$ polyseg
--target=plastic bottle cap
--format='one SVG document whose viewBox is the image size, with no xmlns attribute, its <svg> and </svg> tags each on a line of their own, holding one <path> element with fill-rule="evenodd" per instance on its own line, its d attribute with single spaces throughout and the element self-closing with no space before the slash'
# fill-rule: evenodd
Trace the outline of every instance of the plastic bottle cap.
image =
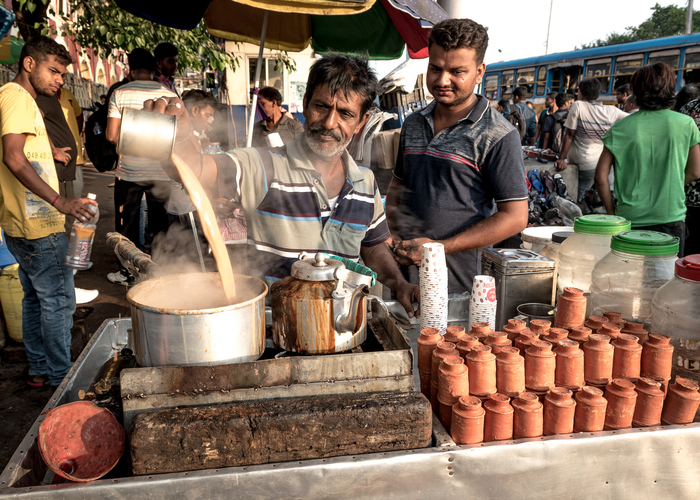
<svg viewBox="0 0 700 500">
<path fill-rule="evenodd" d="M 700 254 L 693 255 L 690 255 L 675 261 L 675 274 L 680 277 L 691 280 L 700 282 Z"/>
<path fill-rule="evenodd" d="M 561 243 L 567 239 L 567 238 L 573 234 L 573 232 L 569 231 L 565 231 L 567 232 L 556 232 L 552 234 L 552 242 L 557 243 Z"/>
<path fill-rule="evenodd" d="M 96 194 L 90 193 L 87 196 L 87 198 L 92 200 L 96 200 Z"/>
<path fill-rule="evenodd" d="M 576 218 L 574 224 L 574 231 L 580 233 L 607 235 L 615 235 L 622 231 L 627 231 L 631 229 L 631 223 L 622 217 L 611 215 L 592 214 Z"/>
<path fill-rule="evenodd" d="M 611 244 L 611 249 L 622 252 L 636 255 L 647 256 L 662 256 L 666 255 L 670 256 L 677 255 L 679 248 L 679 238 L 661 232 L 637 230 L 624 231 L 612 237 Z"/>
</svg>

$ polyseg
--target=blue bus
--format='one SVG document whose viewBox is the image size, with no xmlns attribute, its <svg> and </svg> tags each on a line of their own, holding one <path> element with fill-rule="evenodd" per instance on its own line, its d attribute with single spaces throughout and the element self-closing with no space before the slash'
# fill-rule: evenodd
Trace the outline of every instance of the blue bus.
<svg viewBox="0 0 700 500">
<path fill-rule="evenodd" d="M 610 104 L 617 103 L 615 89 L 629 82 L 633 73 L 643 65 L 664 62 L 677 70 L 677 91 L 687 83 L 700 82 L 700 33 L 669 37 L 554 54 L 491 64 L 487 66 L 481 89 L 481 93 L 491 100 L 510 99 L 515 86 L 525 85 L 529 90 L 528 100 L 532 101 L 538 111 L 543 108 L 545 95 L 550 92 L 573 92 L 582 78 L 597 77 L 602 83 L 601 101 Z"/>
</svg>

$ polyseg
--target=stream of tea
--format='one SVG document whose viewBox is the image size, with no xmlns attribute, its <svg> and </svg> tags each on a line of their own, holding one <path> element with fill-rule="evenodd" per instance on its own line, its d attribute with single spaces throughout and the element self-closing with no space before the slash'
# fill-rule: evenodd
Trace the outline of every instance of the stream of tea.
<svg viewBox="0 0 700 500">
<path fill-rule="evenodd" d="M 187 164 L 174 153 L 171 158 L 178 171 L 182 181 L 188 192 L 191 199 L 199 214 L 204 234 L 210 245 L 217 265 L 224 293 L 228 304 L 232 304 L 237 301 L 233 270 L 223 238 L 219 230 L 215 214 L 209 198 L 197 178 Z"/>
</svg>

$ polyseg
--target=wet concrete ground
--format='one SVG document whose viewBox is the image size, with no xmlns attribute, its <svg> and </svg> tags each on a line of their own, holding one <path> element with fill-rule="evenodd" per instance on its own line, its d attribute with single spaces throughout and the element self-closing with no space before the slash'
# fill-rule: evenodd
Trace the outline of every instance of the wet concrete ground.
<svg viewBox="0 0 700 500">
<path fill-rule="evenodd" d="M 98 173 L 89 163 L 83 167 L 85 182 L 84 193 L 95 193 L 100 207 L 100 217 L 91 259 L 94 264 L 93 269 L 78 272 L 75 278 L 76 287 L 88 289 L 96 289 L 101 293 L 94 301 L 78 307 L 74 319 L 72 354 L 74 360 L 92 335 L 99 327 L 105 319 L 130 316 L 126 297 L 127 287 L 110 283 L 106 277 L 108 273 L 118 270 L 117 259 L 112 250 L 106 243 L 106 233 L 114 230 L 115 214 L 113 196 L 113 189 L 107 186 L 114 181 L 114 173 Z M 51 396 L 51 388 L 35 389 L 26 385 L 28 366 L 22 345 L 13 341 L 8 338 L 7 344 L 0 354 L 0 470 L 4 469 L 7 463 L 35 420 L 41 412 Z"/>
</svg>

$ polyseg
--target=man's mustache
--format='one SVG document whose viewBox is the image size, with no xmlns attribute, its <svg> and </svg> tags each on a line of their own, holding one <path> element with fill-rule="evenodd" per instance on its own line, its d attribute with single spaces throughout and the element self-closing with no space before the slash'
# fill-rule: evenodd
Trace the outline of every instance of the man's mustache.
<svg viewBox="0 0 700 500">
<path fill-rule="evenodd" d="M 309 128 L 309 132 L 313 134 L 317 134 L 319 135 L 331 137 L 337 141 L 342 141 L 342 136 L 338 132 L 331 130 L 325 128 L 321 126 L 314 126 Z"/>
</svg>

